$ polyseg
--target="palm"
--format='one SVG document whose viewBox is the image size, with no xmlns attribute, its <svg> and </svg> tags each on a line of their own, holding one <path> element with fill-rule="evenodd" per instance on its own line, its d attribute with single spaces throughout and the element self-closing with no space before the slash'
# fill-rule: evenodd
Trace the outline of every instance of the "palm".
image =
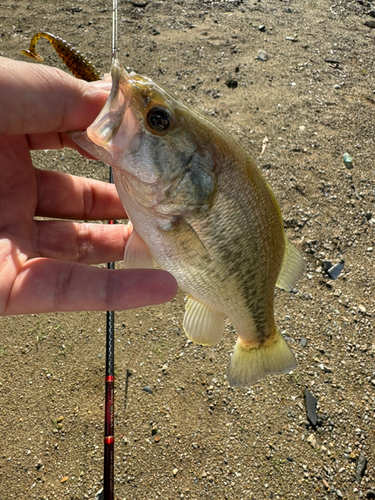
<svg viewBox="0 0 375 500">
<path fill-rule="evenodd" d="M 35 77 L 35 70 L 31 64 L 14 63 L 0 58 L 0 115 L 5 118 L 0 127 L 0 166 L 0 315 L 57 311 L 123 309 L 162 302 L 171 298 L 176 290 L 176 284 L 171 276 L 161 271 L 135 270 L 119 270 L 113 271 L 88 265 L 121 259 L 131 227 L 120 225 L 84 224 L 67 220 L 90 220 L 122 218 L 126 217 L 114 186 L 101 182 L 35 169 L 31 162 L 30 149 L 54 149 L 74 145 L 62 131 L 87 127 L 98 112 L 103 102 L 103 96 L 96 98 L 96 109 L 92 102 L 85 118 L 70 115 L 61 117 L 62 112 L 68 114 L 69 101 L 61 102 L 60 107 L 52 99 L 53 109 L 48 111 L 48 98 L 38 102 L 32 93 L 21 102 L 16 93 L 12 101 L 7 92 L 14 92 L 14 85 L 7 85 L 7 72 L 1 71 L 3 63 L 7 69 L 10 64 L 21 65 L 20 80 Z M 66 87 L 78 85 L 74 79 L 66 76 Z M 36 215 L 59 220 L 34 220 Z M 31 71 L 24 77 L 25 67 Z M 57 79 L 61 88 L 61 74 Z"/>
</svg>

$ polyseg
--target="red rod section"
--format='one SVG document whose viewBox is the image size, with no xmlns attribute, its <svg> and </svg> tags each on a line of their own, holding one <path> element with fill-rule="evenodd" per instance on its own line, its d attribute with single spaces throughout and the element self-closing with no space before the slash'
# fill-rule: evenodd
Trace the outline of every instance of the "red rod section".
<svg viewBox="0 0 375 500">
<path fill-rule="evenodd" d="M 106 336 L 106 353 L 105 404 L 104 446 L 104 465 L 103 500 L 114 500 L 114 311 L 107 311 Z M 110 166 L 109 182 L 113 184 L 113 174 L 112 169 Z M 107 264 L 108 269 L 114 269 L 116 265 L 112 262 Z M 112 219 L 108 224 L 115 224 Z"/>
</svg>

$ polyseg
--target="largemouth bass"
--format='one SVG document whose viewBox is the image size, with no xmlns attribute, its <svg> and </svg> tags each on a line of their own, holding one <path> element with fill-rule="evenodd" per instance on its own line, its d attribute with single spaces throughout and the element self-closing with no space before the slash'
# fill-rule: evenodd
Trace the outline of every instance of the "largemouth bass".
<svg viewBox="0 0 375 500">
<path fill-rule="evenodd" d="M 238 336 L 228 370 L 228 381 L 231 386 L 248 386 L 267 375 L 286 373 L 296 368 L 296 360 L 274 321 L 274 286 L 290 291 L 306 269 L 302 257 L 285 236 L 279 207 L 271 189 L 247 153 L 225 132 L 148 78 L 126 71 L 117 60 L 112 67 L 112 89 L 105 107 L 87 131 L 71 133 L 71 137 L 90 154 L 114 168 L 114 179 L 120 198 L 135 229 L 125 248 L 125 267 L 145 268 L 157 265 L 173 274 L 182 290 L 188 294 L 183 325 L 187 337 L 197 344 L 213 345 L 223 337 L 225 314 L 234 323 Z"/>
</svg>

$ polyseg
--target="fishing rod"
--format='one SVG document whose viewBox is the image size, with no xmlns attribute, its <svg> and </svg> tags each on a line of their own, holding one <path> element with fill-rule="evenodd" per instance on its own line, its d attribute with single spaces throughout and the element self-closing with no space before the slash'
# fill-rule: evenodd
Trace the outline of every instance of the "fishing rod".
<svg viewBox="0 0 375 500">
<path fill-rule="evenodd" d="M 105 412 L 104 435 L 104 463 L 103 486 L 103 500 L 114 500 L 114 311 L 107 311 L 106 316 L 106 359 L 105 382 Z M 111 64 L 113 64 L 117 56 L 118 49 L 117 26 L 117 0 L 113 0 L 112 25 Z M 114 183 L 112 167 L 109 167 L 109 183 Z M 107 264 L 107 269 L 115 269 L 115 263 L 111 262 Z M 114 224 L 115 220 L 109 220 L 108 224 Z"/>
</svg>

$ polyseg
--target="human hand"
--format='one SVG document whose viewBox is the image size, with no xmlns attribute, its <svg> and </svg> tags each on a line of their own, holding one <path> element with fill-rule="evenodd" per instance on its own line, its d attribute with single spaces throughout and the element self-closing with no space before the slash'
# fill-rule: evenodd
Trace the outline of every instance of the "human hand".
<svg viewBox="0 0 375 500">
<path fill-rule="evenodd" d="M 111 270 L 88 265 L 123 259 L 125 243 L 131 232 L 131 226 L 71 222 L 63 219 L 84 220 L 108 220 L 125 218 L 126 215 L 113 185 L 60 173 L 40 170 L 33 167 L 29 150 L 37 149 L 59 149 L 65 147 L 79 149 L 64 132 L 72 130 L 85 130 L 99 113 L 108 95 L 95 84 L 88 84 L 54 68 L 0 58 L 0 287 L 0 315 L 9 315 L 57 311 L 100 310 L 123 310 L 168 301 L 175 295 L 177 288 L 175 280 L 169 273 L 159 270 Z M 35 216 L 55 218 L 62 220 L 34 220 Z"/>
</svg>

